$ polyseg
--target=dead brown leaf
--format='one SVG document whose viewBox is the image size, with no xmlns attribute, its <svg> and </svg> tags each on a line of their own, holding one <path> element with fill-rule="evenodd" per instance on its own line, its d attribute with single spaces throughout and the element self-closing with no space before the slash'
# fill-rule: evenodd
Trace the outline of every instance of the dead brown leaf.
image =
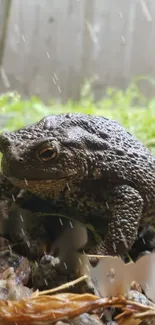
<svg viewBox="0 0 155 325">
<path fill-rule="evenodd" d="M 117 321 L 118 325 L 138 325 L 142 322 L 141 321 L 140 319 L 135 319 L 133 315 L 131 315 L 120 319 Z"/>
<path fill-rule="evenodd" d="M 126 294 L 130 289 L 132 281 L 139 285 L 138 291 L 140 292 L 142 288 L 148 298 L 155 302 L 155 283 L 154 279 L 155 267 L 155 253 L 154 253 L 140 257 L 135 263 L 131 261 L 130 263 L 125 264 L 120 257 L 104 256 L 85 255 L 81 257 L 81 274 L 87 274 L 91 279 L 99 293 L 103 297 L 107 296 L 109 297 L 120 294 Z M 99 261 L 96 267 L 92 267 L 89 261 L 89 257 L 96 257 Z"/>
</svg>

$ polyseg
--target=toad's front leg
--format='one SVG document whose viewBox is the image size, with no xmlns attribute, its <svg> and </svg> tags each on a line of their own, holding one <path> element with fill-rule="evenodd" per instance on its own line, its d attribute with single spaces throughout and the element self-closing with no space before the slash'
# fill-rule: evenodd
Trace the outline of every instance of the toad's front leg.
<svg viewBox="0 0 155 325">
<path fill-rule="evenodd" d="M 129 251 L 135 240 L 136 240 L 139 226 L 140 219 L 142 218 L 143 204 L 143 200 L 141 196 L 138 191 L 131 187 L 127 185 L 124 185 L 116 187 L 110 189 L 107 196 L 107 204 L 109 211 L 109 220 L 108 230 L 103 242 L 90 251 L 88 253 L 94 254 L 111 255 L 113 256 L 118 255 L 122 256 Z"/>
</svg>

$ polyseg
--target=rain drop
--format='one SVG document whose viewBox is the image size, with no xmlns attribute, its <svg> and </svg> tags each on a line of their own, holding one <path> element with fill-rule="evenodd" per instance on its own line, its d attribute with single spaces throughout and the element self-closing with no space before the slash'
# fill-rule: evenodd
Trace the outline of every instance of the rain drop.
<svg viewBox="0 0 155 325">
<path fill-rule="evenodd" d="M 59 218 L 60 223 L 63 227 L 63 223 L 61 218 Z"/>
<path fill-rule="evenodd" d="M 28 182 L 25 178 L 24 181 L 26 185 L 27 186 L 28 186 Z"/>
<path fill-rule="evenodd" d="M 16 200 L 14 196 L 13 194 L 12 197 L 12 198 L 15 203 Z"/>
<path fill-rule="evenodd" d="M 50 59 L 50 55 L 49 52 L 46 52 L 46 54 L 48 58 L 49 59 Z"/>
</svg>

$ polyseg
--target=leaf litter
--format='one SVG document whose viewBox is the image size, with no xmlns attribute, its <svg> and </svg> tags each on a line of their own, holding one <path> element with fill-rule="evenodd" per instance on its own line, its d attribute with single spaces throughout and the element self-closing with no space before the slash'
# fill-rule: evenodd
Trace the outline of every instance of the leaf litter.
<svg viewBox="0 0 155 325">
<path fill-rule="evenodd" d="M 141 324 L 142 320 L 155 318 L 155 287 L 153 279 L 153 267 L 155 264 L 155 254 L 153 253 L 142 257 L 135 263 L 131 262 L 126 264 L 118 258 L 107 256 L 100 256 L 98 264 L 94 269 L 89 262 L 89 256 L 79 256 L 82 262 L 82 266 L 81 270 L 87 270 L 85 275 L 75 280 L 50 290 L 31 292 L 31 290 L 25 299 L 21 296 L 10 298 L 6 300 L 0 299 L 0 325 L 39 325 L 51 324 L 57 321 L 71 319 L 83 313 L 88 313 L 102 315 L 106 308 L 115 308 L 118 312 L 114 319 L 119 325 L 136 325 Z M 100 288 L 100 295 L 95 295 L 87 293 L 82 294 L 62 293 L 63 289 L 68 289 L 73 286 L 82 281 L 93 280 L 95 275 Z M 151 297 L 152 302 L 140 292 L 144 286 L 146 291 Z M 113 280 L 111 282 L 108 270 L 112 273 Z M 136 282 L 139 276 L 140 280 L 140 287 Z M 14 281 L 7 277 L 5 272 L 5 280 Z M 121 276 L 117 276 L 120 271 Z M 131 281 L 134 277 L 135 282 Z"/>
</svg>

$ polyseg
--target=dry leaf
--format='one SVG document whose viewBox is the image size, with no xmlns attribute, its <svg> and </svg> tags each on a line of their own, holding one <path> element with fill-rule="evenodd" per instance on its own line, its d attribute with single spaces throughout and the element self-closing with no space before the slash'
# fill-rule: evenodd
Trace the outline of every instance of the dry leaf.
<svg viewBox="0 0 155 325">
<path fill-rule="evenodd" d="M 107 296 L 108 297 L 116 296 L 119 294 L 125 295 L 123 294 L 126 293 L 130 290 L 131 283 L 135 280 L 134 272 L 133 274 L 134 263 L 125 264 L 121 258 L 108 256 L 100 256 L 99 258 L 99 262 L 96 267 L 92 267 L 89 261 L 89 257 L 85 255 L 81 257 L 82 264 L 81 268 L 81 272 L 88 275 L 93 283 L 95 287 L 101 296 L 103 297 Z"/>
<path fill-rule="evenodd" d="M 118 308 L 122 312 L 115 318 L 119 325 L 139 325 L 142 319 L 151 319 L 155 317 L 155 305 L 143 305 L 134 301 L 128 300 L 122 296 L 114 297 L 111 299 L 105 298 L 101 298 L 97 296 L 89 294 L 73 294 L 69 293 L 52 295 L 43 295 L 43 291 L 37 294 L 37 292 L 27 299 L 22 299 L 18 301 L 10 301 L 0 300 L 0 324 L 3 325 L 47 325 L 57 321 L 62 320 L 71 319 L 83 313 L 89 313 L 94 312 L 97 314 L 102 308 L 105 309 L 111 307 Z"/>
<path fill-rule="evenodd" d="M 139 325 L 142 321 L 139 319 L 135 319 L 133 315 L 132 315 L 125 317 L 120 319 L 120 320 L 117 321 L 118 325 Z"/>
<path fill-rule="evenodd" d="M 141 286 L 148 298 L 155 302 L 155 253 L 151 253 L 153 254 L 146 255 L 140 258 L 135 264 L 135 272 L 134 270 L 135 275 L 135 279 Z"/>
<path fill-rule="evenodd" d="M 25 300 L 15 301 L 0 301 L 0 324 L 3 325 L 25 325 L 30 324 L 28 325 L 49 324 L 46 322 L 51 322 L 59 320 L 68 318 L 72 318 L 86 312 L 90 312 L 98 308 L 103 304 L 107 302 L 107 299 L 102 299 L 98 297 L 88 294 L 79 295 L 73 294 L 57 294 L 59 295 L 48 296 L 50 295 L 43 296 L 39 296 Z"/>
<path fill-rule="evenodd" d="M 154 278 L 155 270 L 155 253 L 151 253 L 153 254 L 146 255 L 140 258 L 136 263 L 132 262 L 126 264 L 120 259 L 122 258 L 107 256 L 98 256 L 99 262 L 96 267 L 92 267 L 89 261 L 89 257 L 85 256 L 81 257 L 82 264 L 81 268 L 81 272 L 88 275 L 90 277 L 96 288 L 101 295 L 103 297 L 107 296 L 108 297 L 119 294 L 127 294 L 130 289 L 131 283 L 134 281 L 138 283 L 141 286 L 148 298 L 155 302 L 155 282 Z"/>
</svg>

